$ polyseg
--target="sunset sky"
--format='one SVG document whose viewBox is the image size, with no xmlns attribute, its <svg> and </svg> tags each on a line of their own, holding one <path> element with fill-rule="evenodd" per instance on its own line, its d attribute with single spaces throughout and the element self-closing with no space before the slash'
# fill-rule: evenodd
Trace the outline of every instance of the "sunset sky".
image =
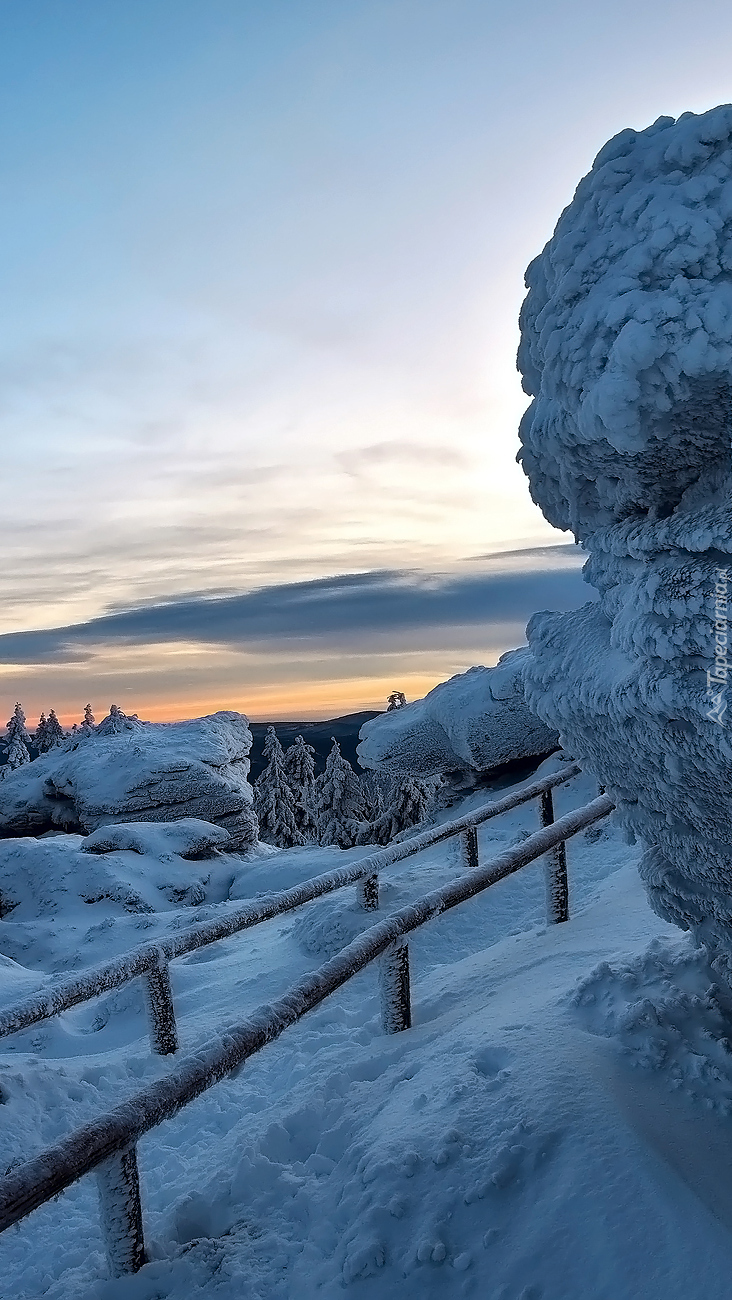
<svg viewBox="0 0 732 1300">
<path fill-rule="evenodd" d="M 52 706 L 70 723 L 90 698 L 99 717 L 112 700 L 146 718 L 175 718 L 231 706 L 259 718 L 313 718 L 382 705 L 389 689 L 419 695 L 443 678 L 519 644 L 532 609 L 568 607 L 585 599 L 577 550 L 544 522 L 515 463 L 518 421 L 526 403 L 514 365 L 524 272 L 604 140 L 622 128 L 732 100 L 732 6 L 710 0 L 689 3 L 451 0 L 158 0 L 0 0 L 0 68 L 3 490 L 0 631 L 0 710 L 22 699 L 30 719 Z"/>
</svg>

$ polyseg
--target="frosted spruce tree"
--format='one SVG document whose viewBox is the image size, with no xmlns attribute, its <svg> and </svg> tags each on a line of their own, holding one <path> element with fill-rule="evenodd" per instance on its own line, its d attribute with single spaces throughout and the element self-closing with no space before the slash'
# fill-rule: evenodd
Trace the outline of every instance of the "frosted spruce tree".
<svg viewBox="0 0 732 1300">
<path fill-rule="evenodd" d="M 406 695 L 400 691 L 394 691 L 388 696 L 387 705 L 387 712 L 396 710 L 405 707 L 407 703 Z"/>
<path fill-rule="evenodd" d="M 109 713 L 98 725 L 95 729 L 96 734 L 102 736 L 121 734 L 127 731 L 136 731 L 144 728 L 145 724 L 136 714 L 127 715 L 115 704 L 111 704 Z"/>
<path fill-rule="evenodd" d="M 284 767 L 286 778 L 292 792 L 295 803 L 294 813 L 296 826 L 305 839 L 317 840 L 317 822 L 314 811 L 315 803 L 315 777 L 314 748 L 305 742 L 302 735 L 298 735 L 284 754 Z"/>
<path fill-rule="evenodd" d="M 6 769 L 13 770 L 31 761 L 28 747 L 32 743 L 31 738 L 26 728 L 26 717 L 20 702 L 16 702 L 14 712 L 7 724 L 6 731 L 6 742 L 7 756 Z"/>
<path fill-rule="evenodd" d="M 355 844 L 365 819 L 365 801 L 359 778 L 350 764 L 342 755 L 337 741 L 333 738 L 332 747 L 327 759 L 325 771 L 316 781 L 319 842 L 323 845 L 335 845 L 342 848 L 349 848 Z"/>
<path fill-rule="evenodd" d="M 358 837 L 358 844 L 374 843 L 385 846 L 398 835 L 424 821 L 435 793 L 435 780 L 424 780 L 408 773 L 403 779 L 394 785 L 390 802 L 385 811 L 369 825 L 363 828 Z"/>
<path fill-rule="evenodd" d="M 261 839 L 280 848 L 285 848 L 304 844 L 305 840 L 297 826 L 295 797 L 289 783 L 285 770 L 285 755 L 274 727 L 269 726 L 262 751 L 267 764 L 254 783 L 254 808 L 258 818 Z"/>
<path fill-rule="evenodd" d="M 45 752 L 46 748 L 46 733 L 47 721 L 45 711 L 42 711 L 33 737 L 33 742 L 39 754 Z"/>
<path fill-rule="evenodd" d="M 81 724 L 76 730 L 86 736 L 90 735 L 96 730 L 95 723 L 95 718 L 93 713 L 91 704 L 87 703 L 84 708 L 84 716 Z"/>
<path fill-rule="evenodd" d="M 62 742 L 65 738 L 65 733 L 58 719 L 54 709 L 51 709 L 45 723 L 44 738 L 44 752 L 48 751 Z"/>
</svg>

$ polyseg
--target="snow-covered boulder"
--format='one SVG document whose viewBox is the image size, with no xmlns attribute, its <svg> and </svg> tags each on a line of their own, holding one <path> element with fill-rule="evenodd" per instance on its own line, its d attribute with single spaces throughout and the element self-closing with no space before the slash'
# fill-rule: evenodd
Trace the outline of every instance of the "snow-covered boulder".
<svg viewBox="0 0 732 1300">
<path fill-rule="evenodd" d="M 677 121 L 664 116 L 645 131 L 623 130 L 606 144 L 560 218 L 552 238 L 525 273 L 529 292 L 522 309 L 519 363 L 525 389 L 534 398 L 521 423 L 522 460 L 535 499 L 551 522 L 585 539 L 591 532 L 633 516 L 668 514 L 702 475 L 707 481 L 728 470 L 732 408 L 732 104 L 699 115 L 685 114 Z"/>
<path fill-rule="evenodd" d="M 137 723 L 130 727 L 99 728 L 87 736 L 76 738 L 8 774 L 0 783 L 0 835 L 35 835 L 54 828 L 89 833 L 111 823 L 179 821 L 183 818 L 195 818 L 224 828 L 231 835 L 231 848 L 238 849 L 257 842 L 257 823 L 252 808 L 252 789 L 247 779 L 251 736 L 245 716 L 231 711 L 222 711 L 208 717 L 176 723 Z"/>
<path fill-rule="evenodd" d="M 570 613 L 534 615 L 527 632 L 532 653 L 525 672 L 527 700 L 617 800 L 620 816 L 646 847 L 640 870 L 655 910 L 710 945 L 732 953 L 732 753 L 726 721 L 727 659 L 727 596 L 732 560 L 732 105 L 703 114 L 661 119 L 644 132 L 623 131 L 602 150 L 540 257 L 529 267 L 519 360 L 534 401 L 522 424 L 523 460 L 534 498 L 552 522 L 571 526 L 590 553 L 584 576 L 600 592 L 600 600 Z"/>
<path fill-rule="evenodd" d="M 85 853 L 106 854 L 117 851 L 130 851 L 143 855 L 149 855 L 161 861 L 170 861 L 175 855 L 192 861 L 213 856 L 216 851 L 225 851 L 231 848 L 231 835 L 225 828 L 194 818 L 186 818 L 168 823 L 120 823 L 102 826 L 85 838 L 80 847 Z"/>
<path fill-rule="evenodd" d="M 84 853 L 82 836 L 68 834 L 39 839 L 23 838 L 0 840 L 0 912 L 12 925 L 13 946 L 17 946 L 17 923 L 64 919 L 77 921 L 82 932 L 92 922 L 105 924 L 109 918 L 127 913 L 150 914 L 182 906 L 197 906 L 207 901 L 218 901 L 224 891 L 224 884 L 231 876 L 230 865 L 212 880 L 211 863 L 194 863 L 170 852 L 162 860 L 155 855 L 123 850 L 101 855 Z"/>
<path fill-rule="evenodd" d="M 404 707 L 388 711 L 361 727 L 358 754 L 360 765 L 397 775 L 411 773 L 427 776 L 450 771 L 488 772 L 508 762 L 545 754 L 558 746 L 557 734 L 530 711 L 524 697 L 523 673 L 528 651 L 524 648 L 505 653 L 494 668 L 474 667 L 438 685 L 423 698 Z"/>
</svg>

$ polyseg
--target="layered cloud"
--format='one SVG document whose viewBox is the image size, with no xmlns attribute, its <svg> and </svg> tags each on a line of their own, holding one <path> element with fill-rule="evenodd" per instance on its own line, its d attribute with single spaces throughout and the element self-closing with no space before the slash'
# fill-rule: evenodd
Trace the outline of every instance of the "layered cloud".
<svg viewBox="0 0 732 1300">
<path fill-rule="evenodd" d="M 306 651 L 319 645 L 329 652 L 338 649 L 351 652 L 387 642 L 395 647 L 422 641 L 428 643 L 438 628 L 522 626 L 536 608 L 568 609 L 590 597 L 580 575 L 581 553 L 572 547 L 555 547 L 500 556 L 466 565 L 467 571 L 444 575 L 407 571 L 383 570 L 268 586 L 245 593 L 215 596 L 195 594 L 111 612 L 86 622 L 56 628 L 10 633 L 0 636 L 0 664 L 37 665 L 84 662 L 103 652 L 103 648 L 122 645 L 149 646 L 167 643 L 223 646 L 238 650 L 289 647 Z"/>
</svg>

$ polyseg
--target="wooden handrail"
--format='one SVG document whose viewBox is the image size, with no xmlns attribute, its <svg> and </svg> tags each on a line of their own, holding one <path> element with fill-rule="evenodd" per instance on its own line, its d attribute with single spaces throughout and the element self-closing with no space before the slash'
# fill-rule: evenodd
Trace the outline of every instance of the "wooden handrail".
<svg viewBox="0 0 732 1300">
<path fill-rule="evenodd" d="M 486 804 L 467 815 L 392 844 L 383 849 L 282 892 L 268 895 L 237 909 L 137 947 L 111 961 L 86 970 L 66 980 L 55 982 L 17 1003 L 0 1010 L 0 1038 L 58 1014 L 141 976 L 145 981 L 153 1049 L 162 1055 L 177 1050 L 177 1033 L 169 994 L 170 983 L 166 968 L 169 961 L 299 907 L 330 892 L 356 883 L 363 906 L 370 910 L 378 907 L 378 873 L 392 864 L 461 833 L 470 838 L 480 824 L 533 799 L 551 797 L 551 791 L 580 773 L 579 765 L 573 763 L 559 772 L 543 778 L 523 790 Z M 477 866 L 477 841 L 474 860 Z"/>
<path fill-rule="evenodd" d="M 409 1022 L 409 968 L 404 956 L 404 936 L 433 918 L 472 897 L 552 850 L 582 829 L 607 816 L 615 808 L 612 799 L 605 794 L 529 836 L 482 867 L 474 867 L 456 879 L 370 927 L 324 965 L 304 977 L 277 1000 L 259 1008 L 245 1020 L 222 1031 L 181 1061 L 177 1069 L 6 1175 L 0 1182 L 0 1231 L 6 1229 L 92 1170 L 98 1171 L 101 1206 L 111 1270 L 114 1275 L 135 1271 L 145 1261 L 135 1144 L 142 1135 L 176 1113 L 274 1039 L 375 959 L 382 957 L 382 1001 L 387 1032 L 406 1028 Z"/>
</svg>

